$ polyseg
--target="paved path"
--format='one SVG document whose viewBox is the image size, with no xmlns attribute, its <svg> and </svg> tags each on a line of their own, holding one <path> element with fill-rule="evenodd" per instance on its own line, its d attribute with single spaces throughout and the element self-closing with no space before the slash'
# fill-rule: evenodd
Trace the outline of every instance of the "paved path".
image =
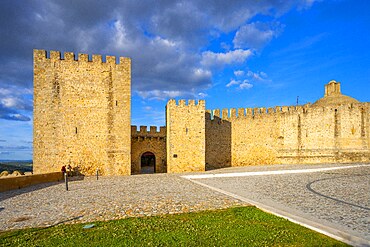
<svg viewBox="0 0 370 247">
<path fill-rule="evenodd" d="M 229 168 L 204 174 L 197 174 L 182 176 L 196 183 L 253 204 L 263 209 L 285 217 L 348 243 L 360 246 L 370 246 L 370 165 L 302 165 L 288 166 L 284 165 L 274 166 Z"/>
<path fill-rule="evenodd" d="M 186 174 L 162 174 L 113 177 L 102 177 L 97 181 L 95 177 L 88 177 L 83 180 L 69 182 L 70 191 L 66 191 L 63 183 L 53 183 L 0 193 L 0 231 L 20 228 L 49 226 L 63 223 L 86 222 L 98 220 L 108 220 L 122 218 L 188 212 L 253 204 L 263 209 L 285 217 L 318 230 L 338 230 L 333 234 L 337 237 L 344 233 L 342 237 L 350 243 L 359 245 L 358 239 L 365 241 L 370 245 L 370 198 L 370 165 L 328 165 L 277 165 L 269 166 L 233 167 L 200 173 Z M 326 169 L 338 167 L 342 169 Z M 203 174 L 207 177 L 197 177 Z"/>
<path fill-rule="evenodd" d="M 61 223 L 88 222 L 98 220 L 107 220 L 131 217 L 179 213 L 224 208 L 249 204 L 223 194 L 193 183 L 174 174 L 152 174 L 150 175 L 142 175 L 111 177 L 100 177 L 98 181 L 93 177 L 86 177 L 84 180 L 69 182 L 69 191 L 66 191 L 64 183 L 53 183 L 0 193 L 0 231 L 11 229 L 17 229 L 29 227 L 41 227 L 55 225 Z"/>
</svg>

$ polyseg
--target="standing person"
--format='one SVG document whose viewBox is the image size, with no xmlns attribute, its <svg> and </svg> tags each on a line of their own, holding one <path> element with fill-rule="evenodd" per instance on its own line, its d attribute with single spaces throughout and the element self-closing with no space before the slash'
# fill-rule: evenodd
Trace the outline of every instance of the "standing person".
<svg viewBox="0 0 370 247">
<path fill-rule="evenodd" d="M 63 174 L 66 173 L 66 167 L 63 165 L 61 169 L 61 170 Z"/>
<path fill-rule="evenodd" d="M 68 164 L 67 168 L 68 172 L 68 176 L 72 176 L 72 168 L 70 164 Z"/>
</svg>

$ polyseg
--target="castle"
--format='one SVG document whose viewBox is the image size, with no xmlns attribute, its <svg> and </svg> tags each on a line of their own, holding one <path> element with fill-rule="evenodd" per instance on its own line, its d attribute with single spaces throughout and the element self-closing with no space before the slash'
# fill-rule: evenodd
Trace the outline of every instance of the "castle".
<svg viewBox="0 0 370 247">
<path fill-rule="evenodd" d="M 153 125 L 148 132 L 146 126 L 140 126 L 139 130 L 130 124 L 131 112 L 131 62 L 130 58 L 107 56 L 104 61 L 100 55 L 73 54 L 69 52 L 62 54 L 56 51 L 34 50 L 34 173 L 59 172 L 62 165 L 70 164 L 83 174 L 94 174 L 97 168 L 102 175 L 127 175 L 148 172 L 163 172 L 174 173 L 200 171 L 216 168 L 262 164 L 331 163 L 370 162 L 370 102 L 362 103 L 353 98 L 341 94 L 339 82 L 331 81 L 325 86 L 325 96 L 312 104 L 267 108 L 250 108 L 206 110 L 205 101 L 169 100 L 166 106 L 166 126 L 159 129 Z"/>
</svg>

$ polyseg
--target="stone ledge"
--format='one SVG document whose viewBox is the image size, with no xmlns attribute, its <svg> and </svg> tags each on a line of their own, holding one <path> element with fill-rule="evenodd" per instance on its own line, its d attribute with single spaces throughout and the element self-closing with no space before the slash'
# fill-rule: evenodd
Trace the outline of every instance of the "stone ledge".
<svg viewBox="0 0 370 247">
<path fill-rule="evenodd" d="M 54 173 L 37 174 L 29 175 L 25 175 L 14 177 L 2 177 L 0 180 L 0 192 L 2 192 L 27 187 L 33 185 L 50 182 L 54 182 L 63 180 L 63 176 L 62 172 L 52 172 Z"/>
</svg>

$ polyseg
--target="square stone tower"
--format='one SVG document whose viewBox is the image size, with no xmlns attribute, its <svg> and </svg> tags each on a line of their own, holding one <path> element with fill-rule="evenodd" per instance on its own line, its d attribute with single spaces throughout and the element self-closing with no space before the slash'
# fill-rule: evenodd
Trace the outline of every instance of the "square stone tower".
<svg viewBox="0 0 370 247">
<path fill-rule="evenodd" d="M 61 52 L 51 51 L 48 58 L 45 50 L 34 50 L 34 163 L 33 168 L 35 173 L 42 173 L 60 171 L 61 167 L 69 164 L 76 170 L 83 174 L 94 174 L 97 168 L 102 175 L 129 175 L 131 168 L 131 129 L 130 124 L 131 102 L 131 62 L 129 58 L 120 57 L 118 64 L 115 56 L 107 56 L 104 63 L 101 55 L 92 55 L 91 62 L 87 54 L 64 53 L 64 58 L 61 57 Z"/>
<path fill-rule="evenodd" d="M 167 173 L 174 173 L 198 171 L 205 171 L 205 100 L 199 100 L 197 105 L 194 100 L 189 100 L 188 105 L 187 106 L 185 100 L 179 100 L 179 104 L 177 105 L 175 100 L 169 100 L 166 106 L 167 143 L 166 141 L 167 151 Z"/>
</svg>

